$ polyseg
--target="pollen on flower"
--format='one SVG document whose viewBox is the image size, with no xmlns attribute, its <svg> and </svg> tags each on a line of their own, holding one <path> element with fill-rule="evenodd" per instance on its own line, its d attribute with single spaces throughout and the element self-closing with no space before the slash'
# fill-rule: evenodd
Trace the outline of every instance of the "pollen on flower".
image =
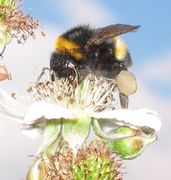
<svg viewBox="0 0 171 180">
<path fill-rule="evenodd" d="M 65 153 L 56 152 L 55 154 L 50 156 L 51 157 L 43 157 L 40 164 L 39 163 L 39 168 L 41 176 L 45 178 L 47 180 L 57 179 L 66 180 L 72 180 L 73 178 L 72 171 L 71 173 L 71 168 L 73 164 L 74 158 L 72 151 L 72 150 L 67 147 Z"/>
<path fill-rule="evenodd" d="M 17 39 L 18 43 L 24 43 L 28 38 L 30 36 L 34 38 L 35 38 L 35 35 L 34 30 L 38 28 L 40 26 L 38 20 L 34 20 L 30 15 L 26 15 L 26 14 L 22 12 L 21 7 L 22 6 L 20 1 L 9 0 L 5 2 L 0 4 L 0 20 L 1 24 L 5 25 L 7 29 L 7 33 L 8 31 L 12 36 L 13 37 Z M 44 34 L 43 32 L 42 35 Z"/>
<path fill-rule="evenodd" d="M 71 83 L 66 79 L 62 78 L 60 79 L 56 77 L 55 80 L 52 80 L 50 70 L 46 68 L 39 78 L 38 81 L 31 83 L 27 89 L 27 90 L 36 101 L 44 101 L 57 104 L 61 106 L 73 109 L 74 108 L 78 108 L 83 110 L 98 112 L 110 107 L 114 108 L 117 106 L 119 106 L 118 101 L 115 96 L 117 95 L 113 93 L 116 86 L 115 82 L 101 77 L 100 78 L 92 76 L 92 75 L 87 76 L 82 82 L 82 83 L 76 86 Z"/>
<path fill-rule="evenodd" d="M 112 153 L 106 146 L 104 143 L 95 143 L 97 144 L 92 144 L 88 146 L 83 147 L 78 150 L 75 160 L 75 163 L 72 169 L 73 175 L 76 180 L 79 176 L 82 179 L 88 179 L 93 176 L 93 179 L 105 179 L 122 180 L 122 164 L 123 166 L 121 159 L 116 156 L 116 154 Z"/>
<path fill-rule="evenodd" d="M 39 177 L 45 177 L 43 178 L 47 180 L 58 179 L 64 180 L 85 179 L 105 179 L 122 180 L 123 171 L 122 173 L 123 166 L 123 162 L 122 161 L 116 154 L 112 153 L 104 143 L 100 142 L 100 143 L 88 145 L 83 147 L 79 149 L 78 150 L 77 154 L 74 154 L 72 150 L 66 144 L 62 151 L 61 151 L 60 147 L 56 153 L 49 156 L 46 156 L 45 154 L 40 157 L 40 160 L 38 166 L 39 173 Z"/>
</svg>

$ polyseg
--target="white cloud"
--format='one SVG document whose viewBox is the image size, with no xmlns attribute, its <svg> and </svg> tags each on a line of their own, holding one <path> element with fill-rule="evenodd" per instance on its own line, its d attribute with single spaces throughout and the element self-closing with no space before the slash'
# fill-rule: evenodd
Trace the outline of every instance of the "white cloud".
<svg viewBox="0 0 171 180">
<path fill-rule="evenodd" d="M 57 37 L 58 35 L 59 37 L 59 30 L 58 30 L 51 28 L 46 28 L 46 32 L 45 30 L 46 35 L 47 36 L 43 37 L 38 33 L 36 35 L 36 40 L 31 39 L 33 38 L 28 39 L 24 45 L 20 45 L 14 40 L 13 39 L 12 43 L 7 46 L 4 56 L 4 59 L 0 62 L 7 64 L 9 70 L 12 74 L 12 81 L 7 81 L 1 82 L 1 87 L 5 87 L 8 90 L 12 89 L 16 89 L 18 91 L 24 90 L 22 88 L 27 86 L 40 72 L 43 67 L 48 66 L 49 66 L 51 53 L 53 52 L 55 45 L 55 41 Z"/>
<path fill-rule="evenodd" d="M 142 155 L 135 160 L 130 161 L 126 163 L 127 170 L 128 174 L 126 175 L 124 179 L 127 180 L 131 179 L 148 180 L 153 179 L 157 180 L 164 179 L 171 179 L 171 175 L 169 174 L 168 174 L 171 161 L 171 157 L 170 153 L 171 149 L 171 141 L 169 140 L 170 136 L 170 129 L 171 125 L 170 116 L 170 112 L 171 102 L 161 98 L 162 97 L 156 97 L 153 93 L 149 91 L 148 87 L 144 84 L 142 84 L 142 80 L 137 74 L 137 78 L 139 79 L 138 88 L 139 86 L 137 93 L 131 97 L 130 98 L 130 108 L 149 108 L 154 110 L 158 112 L 159 116 L 161 117 L 162 125 L 160 132 L 158 134 L 158 141 L 148 147 Z"/>
<path fill-rule="evenodd" d="M 140 67 L 138 72 L 136 76 L 138 81 L 138 89 L 137 93 L 130 98 L 130 107 L 133 108 L 143 108 L 143 107 L 152 109 L 158 112 L 158 113 L 161 118 L 162 126 L 160 131 L 158 134 L 158 140 L 154 144 L 150 145 L 140 157 L 135 160 L 131 162 L 127 162 L 128 173 L 125 177 L 129 180 L 130 179 L 149 180 L 153 179 L 157 180 L 166 179 L 171 179 L 171 175 L 168 173 L 169 171 L 171 160 L 171 154 L 170 156 L 171 149 L 170 132 L 171 123 L 170 118 L 171 103 L 170 99 L 162 98 L 162 94 L 158 96 L 151 91 L 147 84 L 154 82 L 167 86 L 170 81 L 171 83 L 171 69 L 170 71 L 171 63 L 171 56 L 170 52 L 165 54 L 162 54 L 153 58 L 150 58 L 144 65 Z M 136 166 L 136 171 L 135 169 Z"/>
<path fill-rule="evenodd" d="M 112 15 L 112 14 L 109 9 L 108 9 L 101 5 L 103 4 L 92 2 L 94 1 L 82 0 L 74 0 L 70 1 L 66 0 L 61 0 L 56 3 L 56 7 L 62 9 L 65 13 L 66 17 L 69 22 L 69 25 L 86 24 L 96 25 L 100 26 L 105 25 L 112 24 L 116 22 L 116 20 Z"/>
<path fill-rule="evenodd" d="M 153 149 L 154 145 L 153 143 L 152 148 L 150 146 L 141 156 L 136 159 L 131 161 L 131 160 L 126 162 L 126 170 L 128 173 L 124 176 L 124 180 L 136 180 L 134 179 L 143 180 L 167 180 L 171 179 L 170 169 L 170 165 L 171 161 L 170 162 L 171 157 L 168 153 L 160 152 L 156 149 L 154 147 Z"/>
<path fill-rule="evenodd" d="M 171 151 L 171 141 L 167 142 L 167 137 L 170 131 L 171 123 L 169 116 L 170 118 L 170 111 L 171 103 L 169 100 L 163 99 L 160 97 L 155 96 L 152 92 L 149 91 L 145 84 L 139 83 L 139 88 L 137 93 L 131 97 L 130 98 L 130 108 L 147 108 L 152 109 L 158 112 L 158 113 L 161 118 L 162 125 L 161 130 L 159 133 L 160 136 L 159 137 L 160 143 L 161 146 L 158 148 L 162 148 L 165 146 L 169 146 Z"/>
<path fill-rule="evenodd" d="M 171 81 L 171 54 L 167 53 L 169 54 L 163 54 L 150 59 L 148 61 L 142 68 L 141 73 L 143 74 L 144 78 L 151 80 L 155 80 L 159 81 L 162 80 L 167 81 Z"/>
<path fill-rule="evenodd" d="M 38 34 L 36 40 L 29 39 L 24 45 L 19 45 L 14 41 L 9 45 L 7 46 L 6 51 L 4 55 L 4 59 L 0 62 L 6 64 L 7 64 L 9 71 L 12 73 L 13 79 L 12 81 L 6 81 L 0 82 L 3 89 L 9 92 L 13 92 L 14 91 L 18 93 L 24 93 L 26 86 L 35 78 L 34 74 L 35 68 L 40 72 L 42 68 L 49 65 L 51 52 L 54 50 L 54 46 L 55 38 L 59 35 L 58 30 L 51 28 L 46 28 L 46 37 L 43 37 Z M 25 136 L 21 135 L 20 131 L 20 127 L 14 124 L 11 120 L 7 119 L 0 114 L 0 140 L 1 144 L 0 157 L 0 179 L 14 179 L 12 180 L 24 179 L 30 164 L 32 164 L 32 158 L 28 157 L 29 155 L 33 155 L 37 150 L 40 144 L 40 139 L 33 140 Z"/>
</svg>

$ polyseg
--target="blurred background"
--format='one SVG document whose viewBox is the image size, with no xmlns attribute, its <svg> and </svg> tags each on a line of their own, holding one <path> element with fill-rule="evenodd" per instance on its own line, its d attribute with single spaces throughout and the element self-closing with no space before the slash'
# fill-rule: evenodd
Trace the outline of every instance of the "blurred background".
<svg viewBox="0 0 171 180">
<path fill-rule="evenodd" d="M 49 66 L 50 55 L 54 49 L 54 43 L 58 35 L 71 27 L 81 24 L 89 24 L 94 27 L 106 26 L 110 24 L 120 23 L 136 25 L 142 25 L 138 32 L 124 35 L 122 37 L 126 42 L 131 53 L 133 61 L 133 66 L 131 70 L 136 76 L 138 83 L 138 90 L 136 94 L 130 97 L 130 108 L 150 108 L 158 112 L 162 120 L 162 127 L 157 141 L 146 149 L 144 153 L 139 157 L 133 160 L 125 161 L 126 170 L 127 174 L 124 175 L 124 180 L 171 180 L 170 170 L 171 158 L 171 142 L 169 138 L 171 137 L 171 120 L 170 116 L 171 106 L 171 41 L 170 37 L 171 31 L 171 1 L 167 0 L 163 1 L 159 0 L 128 1 L 104 0 L 106 1 L 90 0 L 24 0 L 23 5 L 24 11 L 34 17 L 39 19 L 47 37 L 41 37 L 39 30 L 36 36 L 36 40 L 30 39 L 23 45 L 19 45 L 13 40 L 11 44 L 7 46 L 2 63 L 7 64 L 9 70 L 12 74 L 13 80 L 0 82 L 0 87 L 10 93 L 14 92 L 23 93 L 27 85 L 34 80 L 36 73 L 40 71 L 42 67 Z M 42 139 L 33 140 L 20 134 L 20 127 L 8 119 L 0 117 L 0 179 L 5 180 L 20 180 L 24 179 L 29 167 L 33 162 L 33 158 L 29 157 L 35 153 Z"/>
</svg>

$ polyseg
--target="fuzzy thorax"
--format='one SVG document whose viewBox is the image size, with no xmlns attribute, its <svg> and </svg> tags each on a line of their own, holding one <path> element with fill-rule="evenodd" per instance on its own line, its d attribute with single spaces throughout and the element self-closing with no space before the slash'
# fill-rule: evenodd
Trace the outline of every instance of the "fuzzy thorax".
<svg viewBox="0 0 171 180">
<path fill-rule="evenodd" d="M 82 52 L 81 54 L 78 50 L 79 48 L 79 47 L 76 43 L 70 40 L 68 40 L 65 38 L 61 36 L 59 37 L 58 37 L 55 43 L 55 49 L 59 50 L 60 51 L 66 51 L 68 53 L 77 60 L 79 60 L 83 58 Z"/>
</svg>

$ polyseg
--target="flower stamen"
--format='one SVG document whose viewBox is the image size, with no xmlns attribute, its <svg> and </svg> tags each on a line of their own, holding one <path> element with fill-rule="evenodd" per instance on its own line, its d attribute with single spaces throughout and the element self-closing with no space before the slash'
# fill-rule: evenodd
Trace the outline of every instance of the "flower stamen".
<svg viewBox="0 0 171 180">
<path fill-rule="evenodd" d="M 105 109 L 111 105 L 115 99 L 113 93 L 113 91 L 116 85 L 114 81 L 115 80 L 110 80 L 103 78 L 98 78 L 91 75 L 87 76 L 80 84 L 76 86 L 69 82 L 69 80 L 63 78 L 59 79 L 55 76 L 55 80 L 52 80 L 50 70 L 45 68 L 43 69 L 48 71 L 44 71 L 39 78 L 39 81 L 37 81 L 33 83 L 29 86 L 27 90 L 32 96 L 36 101 L 44 101 L 61 105 L 68 108 L 74 109 L 76 108 L 81 109 L 86 111 L 90 111 L 99 112 Z"/>
</svg>

